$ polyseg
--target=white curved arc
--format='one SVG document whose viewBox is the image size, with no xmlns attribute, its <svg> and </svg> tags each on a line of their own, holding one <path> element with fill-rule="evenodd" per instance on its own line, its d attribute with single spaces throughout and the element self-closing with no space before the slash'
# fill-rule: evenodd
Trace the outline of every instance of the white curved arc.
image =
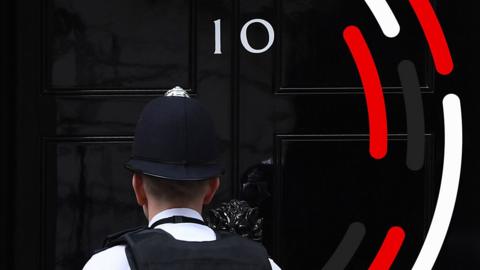
<svg viewBox="0 0 480 270">
<path fill-rule="evenodd" d="M 388 4 L 385 0 L 365 0 L 366 3 L 376 19 L 385 36 L 391 38 L 395 37 L 399 34 L 400 30 L 400 26 L 393 12 Z"/>
<path fill-rule="evenodd" d="M 454 94 L 448 94 L 443 100 L 445 137 L 444 148 L 444 159 L 441 184 L 438 199 L 431 224 L 424 243 L 415 263 L 412 270 L 429 270 L 433 267 L 442 246 L 449 227 L 454 209 L 459 186 L 462 156 L 462 125 L 461 106 L 459 98 Z"/>
</svg>

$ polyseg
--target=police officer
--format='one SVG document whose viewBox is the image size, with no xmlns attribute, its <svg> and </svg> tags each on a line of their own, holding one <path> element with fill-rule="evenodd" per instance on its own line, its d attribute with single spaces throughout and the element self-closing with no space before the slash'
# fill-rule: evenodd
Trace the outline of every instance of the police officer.
<svg viewBox="0 0 480 270">
<path fill-rule="evenodd" d="M 106 239 L 104 249 L 92 256 L 83 269 L 88 270 L 103 270 L 180 269 L 211 270 L 224 269 L 241 270 L 280 269 L 268 256 L 264 247 L 257 243 L 230 233 L 214 231 L 204 224 L 201 214 L 203 206 L 211 201 L 220 184 L 219 179 L 223 169 L 218 162 L 219 155 L 216 146 L 213 123 L 207 111 L 196 100 L 191 99 L 183 89 L 177 87 L 167 92 L 165 97 L 156 98 L 146 105 L 137 124 L 131 159 L 126 163 L 126 167 L 133 172 L 132 183 L 137 202 L 142 208 L 149 221 L 148 227 L 130 230 L 112 235 Z"/>
</svg>

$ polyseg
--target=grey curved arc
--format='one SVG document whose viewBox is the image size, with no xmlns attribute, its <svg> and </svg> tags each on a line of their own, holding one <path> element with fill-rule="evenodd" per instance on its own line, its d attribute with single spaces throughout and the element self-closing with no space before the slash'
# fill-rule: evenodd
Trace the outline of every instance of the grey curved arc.
<svg viewBox="0 0 480 270">
<path fill-rule="evenodd" d="M 403 60 L 398 66 L 398 71 L 403 90 L 407 123 L 407 129 L 408 137 L 407 148 L 406 165 L 410 170 L 417 171 L 421 169 L 424 165 L 425 145 L 425 124 L 423 104 L 417 71 L 413 62 L 409 60 Z"/>
<path fill-rule="evenodd" d="M 323 270 L 342 270 L 346 268 L 349 263 L 359 247 L 366 233 L 366 229 L 363 223 L 355 222 L 350 225 L 345 234 L 343 238 L 332 255 L 328 261 L 322 269 Z"/>
</svg>

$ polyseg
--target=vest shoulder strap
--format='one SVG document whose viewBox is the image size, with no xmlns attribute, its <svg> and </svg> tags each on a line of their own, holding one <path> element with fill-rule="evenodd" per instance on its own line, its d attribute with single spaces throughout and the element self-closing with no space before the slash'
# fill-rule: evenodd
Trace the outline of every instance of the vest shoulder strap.
<svg viewBox="0 0 480 270">
<path fill-rule="evenodd" d="M 146 227 L 142 226 L 118 232 L 107 236 L 105 240 L 104 239 L 103 248 L 105 249 L 118 245 L 124 245 L 126 244 L 125 240 L 125 236 L 129 234 L 133 234 L 140 231 L 147 229 Z"/>
<path fill-rule="evenodd" d="M 108 235 L 104 240 L 102 248 L 97 249 L 92 253 L 95 254 L 101 252 L 105 250 L 114 246 L 121 245 L 126 245 L 126 243 L 124 240 L 123 236 L 129 233 L 133 233 L 142 230 L 143 230 L 147 227 L 142 226 L 141 227 L 137 227 L 125 230 L 115 233 Z"/>
</svg>

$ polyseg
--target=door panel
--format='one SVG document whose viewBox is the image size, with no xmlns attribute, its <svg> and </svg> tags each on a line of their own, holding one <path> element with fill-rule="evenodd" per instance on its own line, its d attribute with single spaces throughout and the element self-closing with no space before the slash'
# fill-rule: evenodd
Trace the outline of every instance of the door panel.
<svg viewBox="0 0 480 270">
<path fill-rule="evenodd" d="M 279 227 L 275 240 L 280 249 L 279 257 L 285 269 L 303 269 L 315 263 L 326 262 L 342 239 L 350 224 L 358 221 L 365 225 L 367 233 L 359 249 L 350 264 L 352 269 L 368 269 L 389 228 L 394 225 L 402 227 L 409 234 L 392 269 L 407 269 L 413 265 L 415 256 L 419 252 L 430 212 L 429 205 L 432 171 L 431 163 L 427 163 L 423 170 L 416 172 L 405 170 L 404 158 L 406 153 L 406 136 L 391 136 L 389 140 L 389 155 L 382 161 L 373 160 L 368 153 L 368 136 L 344 135 L 309 136 L 293 135 L 277 135 L 276 140 L 276 157 L 278 166 L 275 177 L 275 187 L 278 205 L 276 222 Z M 427 160 L 433 160 L 432 149 L 432 138 L 427 136 Z"/>
<path fill-rule="evenodd" d="M 138 207 L 132 189 L 128 171 L 117 168 L 130 156 L 130 138 L 107 138 L 83 138 L 77 141 L 72 139 L 46 139 L 45 144 L 45 162 L 47 166 L 43 183 L 45 190 L 44 195 L 45 223 L 45 252 L 47 269 L 70 269 L 74 266 L 81 267 L 89 257 L 92 251 L 103 245 L 103 236 L 123 229 L 137 226 L 145 223 L 145 218 Z"/>
<path fill-rule="evenodd" d="M 362 92 L 361 86 L 353 60 L 343 39 L 343 29 L 350 25 L 357 25 L 364 35 L 371 50 L 381 75 L 382 83 L 387 92 L 400 88 L 397 72 L 397 65 L 401 60 L 410 59 L 414 61 L 417 66 L 421 85 L 425 87 L 433 87 L 432 78 L 431 61 L 423 42 L 423 34 L 413 13 L 408 5 L 401 1 L 388 1 L 395 14 L 400 14 L 401 32 L 395 39 L 385 38 L 374 17 L 371 13 L 364 1 L 314 1 L 276 0 L 278 28 L 281 35 L 277 43 L 279 54 L 277 62 L 279 87 L 275 91 L 296 93 L 301 92 Z"/>
<path fill-rule="evenodd" d="M 185 88 L 192 88 L 193 70 L 192 58 L 194 49 L 192 35 L 193 1 L 188 0 L 170 1 L 101 1 L 56 0 L 47 2 L 47 23 L 49 27 L 47 37 L 49 51 L 47 83 L 47 87 L 59 90 L 86 89 L 167 89 L 174 85 L 181 85 Z"/>
</svg>

